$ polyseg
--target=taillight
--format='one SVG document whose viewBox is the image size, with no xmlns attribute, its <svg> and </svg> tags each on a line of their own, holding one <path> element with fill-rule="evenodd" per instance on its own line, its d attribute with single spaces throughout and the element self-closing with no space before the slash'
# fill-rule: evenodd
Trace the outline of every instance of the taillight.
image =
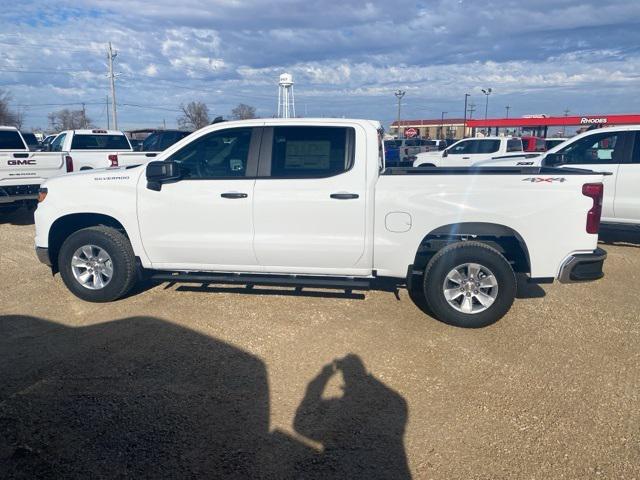
<svg viewBox="0 0 640 480">
<path fill-rule="evenodd" d="M 593 205 L 587 214 L 586 231 L 590 234 L 597 234 L 599 230 L 602 210 L 602 206 L 604 187 L 602 183 L 591 183 L 583 185 L 582 190 L 583 195 L 593 199 Z"/>
<path fill-rule="evenodd" d="M 71 156 L 67 155 L 65 158 L 66 171 L 69 172 L 73 172 L 74 168 L 73 167 L 73 161 Z"/>
<path fill-rule="evenodd" d="M 108 155 L 108 158 L 110 162 L 110 167 L 117 167 L 118 165 L 118 155 L 114 154 L 110 155 Z"/>
<path fill-rule="evenodd" d="M 40 189 L 39 187 L 38 198 L 38 203 L 40 203 L 44 201 L 47 195 L 48 191 L 49 190 L 45 187 L 41 187 Z"/>
</svg>

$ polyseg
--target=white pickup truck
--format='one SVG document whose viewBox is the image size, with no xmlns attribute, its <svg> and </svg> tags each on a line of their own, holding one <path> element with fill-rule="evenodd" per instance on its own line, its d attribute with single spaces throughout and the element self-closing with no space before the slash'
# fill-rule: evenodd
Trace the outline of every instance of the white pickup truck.
<svg viewBox="0 0 640 480">
<path fill-rule="evenodd" d="M 612 173 L 604 177 L 604 195 L 602 221 L 611 227 L 640 228 L 640 125 L 600 128 L 582 133 L 564 142 L 541 155 L 495 159 L 477 162 L 474 166 L 522 166 L 526 167 L 545 166 L 579 168 Z"/>
<path fill-rule="evenodd" d="M 84 130 L 68 130 L 59 133 L 49 147 L 51 151 L 64 153 L 67 168 L 68 172 L 92 169 L 105 168 L 123 165 L 131 165 L 145 163 L 156 156 L 159 152 L 135 152 L 124 132 L 114 130 L 94 129 Z"/>
<path fill-rule="evenodd" d="M 455 143 L 449 147 L 441 151 L 433 151 L 418 153 L 413 163 L 413 167 L 468 167 L 481 160 L 498 159 L 524 155 L 522 142 L 520 138 L 510 137 L 476 137 L 463 139 Z"/>
<path fill-rule="evenodd" d="M 511 308 L 517 285 L 515 271 L 528 275 L 532 282 L 599 280 L 606 253 L 597 247 L 603 175 L 583 170 L 543 168 L 450 169 L 386 168 L 378 121 L 336 119 L 257 119 L 208 126 L 173 145 L 146 165 L 64 175 L 45 183 L 36 212 L 36 252 L 39 259 L 60 273 L 67 287 L 79 298 L 95 302 L 113 301 L 127 294 L 141 274 L 157 281 L 262 284 L 355 289 L 374 287 L 382 280 L 421 289 L 434 316 L 455 326 L 480 327 L 498 320 Z"/>
<path fill-rule="evenodd" d="M 40 184 L 46 179 L 66 172 L 64 158 L 61 153 L 30 151 L 20 132 L 14 127 L 0 126 L 0 211 L 5 212 L 26 204 L 30 205 L 36 203 Z"/>
</svg>

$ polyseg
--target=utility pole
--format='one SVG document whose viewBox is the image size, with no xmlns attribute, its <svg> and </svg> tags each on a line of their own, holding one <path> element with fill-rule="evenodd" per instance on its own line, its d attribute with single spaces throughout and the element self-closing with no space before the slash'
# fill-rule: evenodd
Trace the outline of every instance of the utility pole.
<svg viewBox="0 0 640 480">
<path fill-rule="evenodd" d="M 506 113 L 506 117 L 508 120 L 509 116 L 509 110 L 511 109 L 510 105 L 506 105 L 508 106 L 505 106 Z"/>
<path fill-rule="evenodd" d="M 467 132 L 466 128 L 467 116 L 467 105 L 468 97 L 470 97 L 470 94 L 466 93 L 464 95 L 464 112 L 463 129 L 462 138 L 466 138 L 466 134 Z"/>
<path fill-rule="evenodd" d="M 85 129 L 87 128 L 86 115 L 85 103 L 84 102 L 80 105 L 82 105 L 82 128 Z"/>
<path fill-rule="evenodd" d="M 470 121 L 473 117 L 473 113 L 475 112 L 476 108 L 476 104 L 472 102 L 472 103 L 469 104 L 469 109 L 468 107 L 469 115 L 469 119 Z"/>
<path fill-rule="evenodd" d="M 117 118 L 116 106 L 115 85 L 115 75 L 113 69 L 113 59 L 117 56 L 117 52 L 113 52 L 111 42 L 109 42 L 108 51 L 108 61 L 110 84 L 111 90 L 112 110 L 113 122 L 115 131 L 118 129 Z"/>
<path fill-rule="evenodd" d="M 398 139 L 402 138 L 400 131 L 401 109 L 401 102 L 403 97 L 405 96 L 406 92 L 401 90 L 397 90 L 394 94 L 398 99 L 398 104 L 397 125 L 397 137 Z"/>
<path fill-rule="evenodd" d="M 107 129 L 108 131 L 110 127 L 110 123 L 109 104 L 109 97 L 107 94 L 106 99 L 106 103 L 105 108 L 107 120 Z"/>
</svg>

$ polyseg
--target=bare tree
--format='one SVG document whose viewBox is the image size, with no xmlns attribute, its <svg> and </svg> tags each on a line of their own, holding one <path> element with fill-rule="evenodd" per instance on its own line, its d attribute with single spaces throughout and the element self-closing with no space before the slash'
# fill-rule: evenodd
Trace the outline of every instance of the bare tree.
<svg viewBox="0 0 640 480">
<path fill-rule="evenodd" d="M 58 111 L 49 113 L 48 116 L 48 120 L 51 128 L 57 131 L 90 128 L 92 127 L 92 122 L 84 110 L 75 110 L 63 109 Z"/>
<path fill-rule="evenodd" d="M 11 99 L 11 95 L 3 90 L 0 90 L 0 125 L 11 126 L 15 126 L 21 128 L 23 123 L 24 117 L 24 112 L 18 111 L 14 111 L 9 107 L 9 103 Z"/>
<path fill-rule="evenodd" d="M 231 111 L 231 115 L 233 119 L 237 120 L 252 119 L 256 118 L 256 111 L 255 107 L 245 104 L 241 103 Z"/>
<path fill-rule="evenodd" d="M 189 102 L 187 105 L 181 104 L 180 108 L 184 114 L 177 119 L 179 127 L 183 128 L 196 130 L 208 125 L 210 124 L 208 107 L 202 102 Z"/>
</svg>

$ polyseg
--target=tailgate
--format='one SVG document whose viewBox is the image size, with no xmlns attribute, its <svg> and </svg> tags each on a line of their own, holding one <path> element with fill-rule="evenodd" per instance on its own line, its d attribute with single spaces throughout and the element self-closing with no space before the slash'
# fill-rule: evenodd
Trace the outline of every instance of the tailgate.
<svg viewBox="0 0 640 480">
<path fill-rule="evenodd" d="M 60 174 L 65 173 L 63 154 L 59 152 L 24 152 L 4 153 L 0 153 L 0 184 L 6 185 L 29 184 L 37 184 L 41 183 L 46 179 Z"/>
</svg>

